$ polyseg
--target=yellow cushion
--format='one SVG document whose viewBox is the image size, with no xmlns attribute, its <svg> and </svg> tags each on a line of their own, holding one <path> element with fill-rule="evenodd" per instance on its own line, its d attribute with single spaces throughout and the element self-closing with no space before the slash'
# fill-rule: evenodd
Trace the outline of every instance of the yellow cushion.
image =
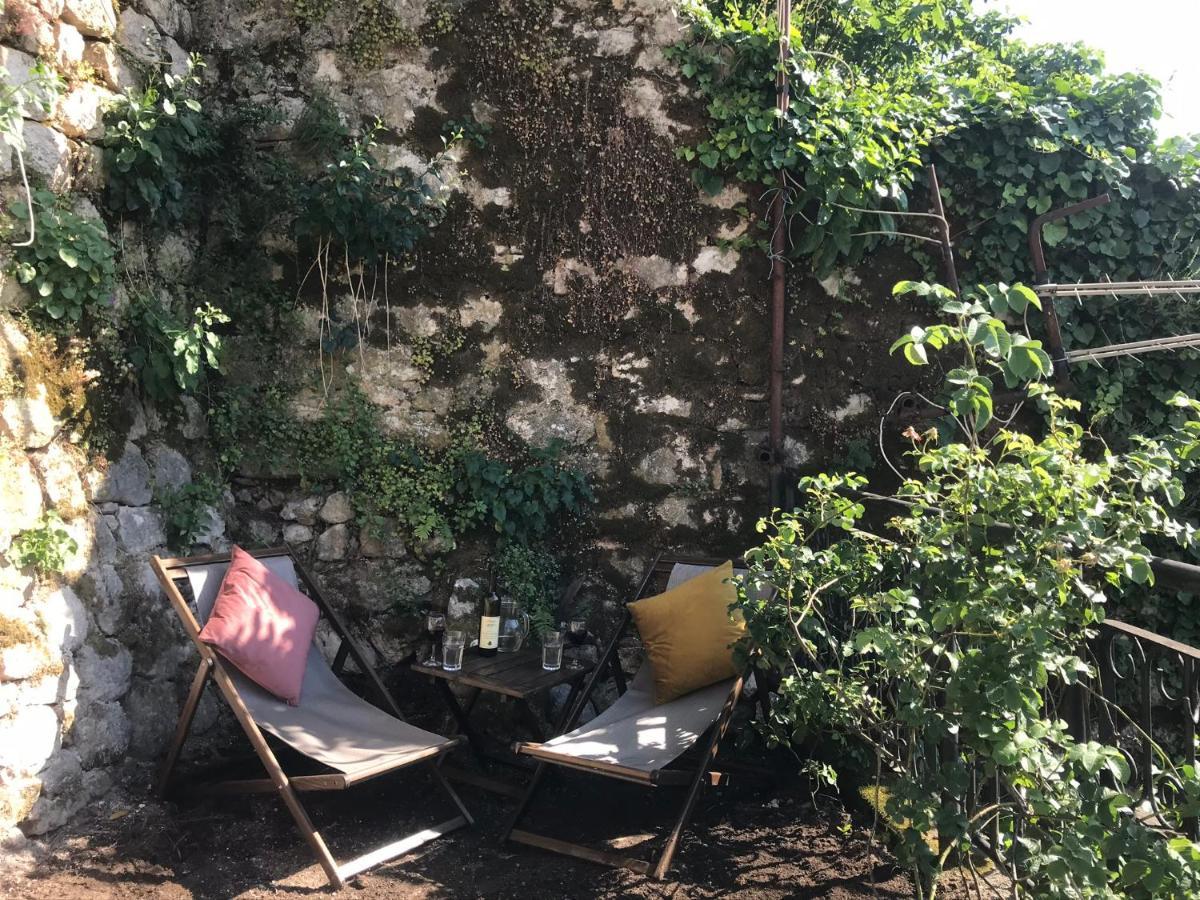
<svg viewBox="0 0 1200 900">
<path fill-rule="evenodd" d="M 734 666 L 731 645 L 742 637 L 745 627 L 740 610 L 729 611 L 737 596 L 736 588 L 729 580 L 734 572 L 730 561 L 658 595 L 628 604 L 653 669 L 655 680 L 655 702 L 660 704 L 738 674 Z"/>
</svg>

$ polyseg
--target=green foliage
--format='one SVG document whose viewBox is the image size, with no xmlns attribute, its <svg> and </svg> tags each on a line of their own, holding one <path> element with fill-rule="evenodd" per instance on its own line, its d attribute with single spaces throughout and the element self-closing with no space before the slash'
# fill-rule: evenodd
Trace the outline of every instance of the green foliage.
<svg viewBox="0 0 1200 900">
<path fill-rule="evenodd" d="M 172 309 L 152 297 L 140 296 L 133 300 L 125 324 L 125 351 L 148 397 L 159 402 L 171 400 L 181 393 L 193 394 L 210 375 L 221 371 L 222 339 L 216 328 L 230 322 L 230 317 L 209 303 L 193 311 L 190 323 L 180 320 Z"/>
<path fill-rule="evenodd" d="M 1014 75 L 1005 97 L 989 97 L 975 109 L 971 123 L 937 143 L 933 157 L 938 165 L 961 267 L 970 278 L 981 266 L 1007 280 L 1031 271 L 1026 247 L 1028 224 L 1035 215 L 1108 191 L 1114 202 L 1045 228 L 1046 254 L 1053 280 L 1061 282 L 1190 277 L 1196 273 L 1200 228 L 1200 155 L 1193 140 L 1176 139 L 1157 145 L 1154 121 L 1159 112 L 1158 84 L 1144 76 L 1106 74 L 1100 56 L 1082 47 L 1026 47 L 1011 42 L 1002 56 Z M 1200 392 L 1200 359 L 1191 351 L 1147 356 L 1137 360 L 1076 367 L 1076 378 L 1110 439 L 1121 442 L 1126 434 L 1160 429 L 1173 414 L 1165 402 L 1177 391 Z M 1083 347 L 1200 331 L 1196 304 L 1168 296 L 1155 298 L 1093 298 L 1079 303 L 1057 302 L 1067 346 Z"/>
<path fill-rule="evenodd" d="M 350 57 L 359 69 L 368 70 L 379 68 L 383 63 L 386 50 L 414 46 L 417 36 L 403 25 L 389 6 L 387 0 L 357 0 L 357 8 L 349 36 L 348 51 Z"/>
<path fill-rule="evenodd" d="M 582 472 L 563 467 L 559 459 L 564 445 L 557 439 L 544 448 L 530 450 L 532 464 L 517 470 L 477 452 L 469 454 L 463 459 L 462 474 L 455 487 L 460 513 L 466 521 L 486 523 L 508 539 L 523 544 L 546 537 L 560 515 L 579 516 L 595 498 Z"/>
<path fill-rule="evenodd" d="M 540 539 L 569 516 L 581 516 L 594 498 L 584 475 L 561 464 L 559 445 L 530 449 L 527 464 L 515 465 L 487 456 L 479 444 L 479 426 L 469 423 L 456 427 L 447 446 L 427 447 L 386 435 L 378 409 L 353 385 L 328 404 L 320 418 L 297 422 L 288 412 L 285 394 L 275 388 L 259 395 L 247 390 L 227 390 L 211 416 L 210 427 L 222 464 L 229 470 L 243 466 L 269 474 L 295 473 L 306 483 L 335 487 L 349 493 L 363 525 L 380 530 L 390 525 L 405 536 L 421 541 L 436 539 L 448 545 L 482 526 L 519 542 Z"/>
<path fill-rule="evenodd" d="M 499 591 L 516 601 L 531 618 L 531 635 L 537 636 L 558 626 L 556 602 L 562 573 L 561 565 L 553 553 L 541 546 L 529 546 L 506 541 L 493 560 L 493 572 Z"/>
<path fill-rule="evenodd" d="M 169 72 L 160 73 L 143 91 L 130 90 L 113 103 L 105 118 L 105 134 L 102 143 L 107 174 L 107 202 L 115 212 L 170 223 L 180 220 L 185 212 L 185 183 L 191 169 L 214 153 L 215 142 L 197 96 L 201 81 L 197 73 L 204 63 L 193 55 L 185 75 L 176 76 Z"/>
<path fill-rule="evenodd" d="M 968 0 L 927 3 L 910 0 L 878 0 L 829 4 L 806 11 L 791 35 L 792 52 L 785 64 L 793 87 L 787 115 L 777 112 L 775 85 L 778 55 L 778 27 L 770 4 L 693 0 L 685 5 L 692 23 L 690 40 L 673 48 L 672 55 L 708 102 L 708 134 L 697 146 L 680 148 L 680 157 L 698 163 L 694 178 L 701 188 L 715 194 L 729 177 L 777 191 L 781 169 L 787 180 L 785 199 L 792 240 L 788 255 L 808 259 L 819 274 L 858 260 L 885 235 L 898 230 L 895 217 L 870 215 L 873 210 L 906 211 L 926 147 L 958 126 L 979 95 L 998 80 L 991 59 L 1007 25 L 1002 16 L 973 14 Z"/>
<path fill-rule="evenodd" d="M 326 16 L 334 4 L 335 0 L 290 0 L 294 17 L 303 25 L 310 26 L 320 23 Z"/>
<path fill-rule="evenodd" d="M 445 140 L 449 143 L 454 143 L 458 141 L 467 141 L 479 149 L 485 149 L 492 129 L 490 125 L 469 116 L 463 119 L 450 119 L 446 121 L 443 132 Z"/>
<path fill-rule="evenodd" d="M 376 157 L 377 137 L 381 126 L 377 125 L 336 160 L 326 165 L 320 175 L 303 189 L 296 226 L 296 234 L 316 242 L 343 248 L 351 260 L 375 263 L 387 258 L 400 259 L 443 218 L 446 197 L 434 162 L 422 173 L 384 170 Z"/>
<path fill-rule="evenodd" d="M 65 200 L 47 191 L 36 191 L 33 196 L 33 243 L 17 247 L 9 268 L 18 281 L 29 286 L 32 294 L 30 313 L 40 322 L 71 330 L 86 316 L 110 304 L 114 286 L 115 267 L 113 249 L 104 230 L 98 223 L 84 219 L 67 209 Z M 20 221 L 29 223 L 29 211 L 23 203 L 11 208 L 12 215 Z"/>
<path fill-rule="evenodd" d="M 886 786 L 886 812 L 900 832 L 900 856 L 922 886 L 931 885 L 952 854 L 967 855 L 981 836 L 1015 869 L 1018 894 L 1039 897 L 1185 897 L 1200 891 L 1200 848 L 1182 834 L 1182 818 L 1195 813 L 1200 781 L 1190 766 L 1176 767 L 1160 748 L 1153 763 L 1180 786 L 1161 832 L 1128 812 L 1139 804 L 1132 777 L 1120 748 L 1074 741 L 1057 715 L 1055 697 L 1089 671 L 1084 645 L 1105 615 L 1107 598 L 1154 579 L 1144 541 L 1151 535 L 1187 546 L 1196 532 L 1171 513 L 1183 494 L 1179 472 L 1200 456 L 1200 403 L 1176 399 L 1187 420 L 1160 439 L 1136 438 L 1130 453 L 1112 453 L 1071 420 L 1079 405 L 1034 386 L 1049 415 L 1044 433 L 1036 438 L 1004 428 L 984 430 L 983 406 L 967 403 L 956 411 L 969 440 L 949 442 L 913 435 L 912 470 L 897 493 L 907 504 L 880 535 L 864 530 L 864 508 L 853 496 L 867 481 L 853 474 L 804 478 L 800 507 L 758 523 L 765 542 L 747 553 L 748 585 L 767 584 L 778 592 L 769 599 L 743 585 L 738 598 L 749 627 L 745 646 L 782 679 L 767 731 L 771 742 L 823 746 L 838 767 L 873 774 Z M 970 302 L 947 298 L 953 323 L 898 346 L 958 347 L 966 371 L 1008 372 L 1018 337 L 991 328 L 992 304 L 1029 302 L 1023 291 L 996 287 Z M 1000 805 L 968 788 L 972 783 L 1003 786 Z M 963 379 L 952 375 L 947 386 L 950 406 L 963 389 Z M 1045 374 L 1040 364 L 1019 382 Z"/>
<path fill-rule="evenodd" d="M 48 115 L 52 112 L 63 87 L 61 79 L 40 60 L 31 68 L 28 80 L 20 84 L 13 82 L 7 69 L 0 65 L 0 140 L 8 147 L 19 150 L 25 149 L 22 134 L 22 120 L 38 112 Z"/>
<path fill-rule="evenodd" d="M 161 488 L 155 491 L 155 500 L 161 510 L 170 547 L 184 550 L 189 549 L 202 534 L 212 525 L 214 505 L 220 500 L 222 492 L 221 484 L 210 478 L 198 478 L 177 488 Z"/>
<path fill-rule="evenodd" d="M 49 510 L 36 527 L 21 532 L 15 537 L 7 554 L 10 561 L 19 568 L 32 567 L 38 574 L 63 574 L 69 560 L 78 550 L 78 544 L 66 529 L 58 513 Z"/>
</svg>

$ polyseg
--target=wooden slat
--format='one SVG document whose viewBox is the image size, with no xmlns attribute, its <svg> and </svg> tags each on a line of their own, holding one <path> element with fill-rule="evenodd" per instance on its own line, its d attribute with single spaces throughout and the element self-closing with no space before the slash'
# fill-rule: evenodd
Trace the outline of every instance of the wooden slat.
<svg viewBox="0 0 1200 900">
<path fill-rule="evenodd" d="M 449 779 L 474 786 L 490 792 L 518 799 L 524 795 L 524 788 L 495 778 L 448 764 L 443 764 L 440 771 Z"/>
<path fill-rule="evenodd" d="M 344 881 L 348 880 L 367 870 L 404 854 L 432 840 L 467 824 L 467 820 L 460 816 L 393 842 L 338 866 L 337 875 Z"/>
<path fill-rule="evenodd" d="M 585 846 L 547 837 L 515 828 L 509 835 L 509 839 L 515 841 L 565 855 L 617 868 L 625 868 L 644 875 L 650 872 L 651 864 L 646 861 L 633 857 L 598 850 Z"/>
<path fill-rule="evenodd" d="M 531 756 L 542 761 L 565 767 L 633 782 L 647 786 L 654 785 L 651 773 L 621 765 L 573 757 L 544 748 L 540 745 L 526 742 L 517 742 L 512 746 L 515 753 Z"/>
<path fill-rule="evenodd" d="M 412 671 L 455 684 L 476 688 L 519 699 L 525 699 L 536 693 L 585 677 L 593 667 L 593 663 L 585 662 L 585 669 L 561 669 L 549 672 L 541 667 L 541 652 L 522 651 L 512 654 L 498 654 L 496 659 L 481 657 L 476 653 L 465 653 L 462 670 L 450 673 L 440 668 L 417 664 L 412 665 Z"/>
</svg>

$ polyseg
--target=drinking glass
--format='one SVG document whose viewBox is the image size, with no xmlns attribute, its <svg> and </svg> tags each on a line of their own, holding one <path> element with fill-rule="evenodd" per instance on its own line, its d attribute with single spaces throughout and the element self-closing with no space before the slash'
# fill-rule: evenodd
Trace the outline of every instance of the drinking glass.
<svg viewBox="0 0 1200 900">
<path fill-rule="evenodd" d="M 543 655 L 543 669 L 549 671 L 556 671 L 561 668 L 563 649 L 563 634 L 556 630 L 546 630 L 543 635 L 542 641 Z"/>
<path fill-rule="evenodd" d="M 579 657 L 580 648 L 588 641 L 588 628 L 585 620 L 578 619 L 569 621 L 567 629 L 567 636 L 571 644 L 575 648 L 575 652 L 568 660 L 566 667 L 572 670 L 580 670 L 586 668 Z"/>
<path fill-rule="evenodd" d="M 427 666 L 436 667 L 441 665 L 441 639 L 445 631 L 446 623 L 445 615 L 435 610 L 428 610 L 424 619 L 424 627 L 429 643 L 428 652 L 422 664 Z"/>
<path fill-rule="evenodd" d="M 465 632 L 460 630 L 451 630 L 445 632 L 442 645 L 443 655 L 442 668 L 446 671 L 461 671 L 465 644 Z"/>
</svg>

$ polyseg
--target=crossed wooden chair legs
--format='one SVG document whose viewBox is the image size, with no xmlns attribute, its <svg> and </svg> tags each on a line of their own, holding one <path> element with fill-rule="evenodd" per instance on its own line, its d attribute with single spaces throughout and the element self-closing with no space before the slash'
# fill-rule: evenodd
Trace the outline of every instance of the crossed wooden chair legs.
<svg viewBox="0 0 1200 900">
<path fill-rule="evenodd" d="M 267 778 L 226 780 L 207 785 L 207 789 L 217 794 L 278 793 L 302 837 L 316 858 L 333 889 L 340 889 L 351 879 L 369 869 L 401 856 L 426 843 L 461 827 L 473 824 L 475 820 L 439 768 L 444 756 L 461 742 L 453 738 L 433 753 L 424 753 L 379 774 L 385 774 L 425 762 L 429 763 L 434 779 L 453 802 L 459 814 L 451 819 L 413 833 L 339 865 L 299 799 L 299 792 L 342 790 L 370 779 L 352 780 L 341 774 L 299 775 L 288 776 L 259 727 L 249 715 L 234 691 L 230 705 L 267 773 Z M 182 710 L 172 743 L 159 771 L 155 786 L 155 794 L 161 798 L 167 795 L 172 785 L 172 777 L 204 691 L 211 679 L 221 683 L 224 672 L 214 672 L 213 662 L 207 659 L 201 662 Z"/>
</svg>

